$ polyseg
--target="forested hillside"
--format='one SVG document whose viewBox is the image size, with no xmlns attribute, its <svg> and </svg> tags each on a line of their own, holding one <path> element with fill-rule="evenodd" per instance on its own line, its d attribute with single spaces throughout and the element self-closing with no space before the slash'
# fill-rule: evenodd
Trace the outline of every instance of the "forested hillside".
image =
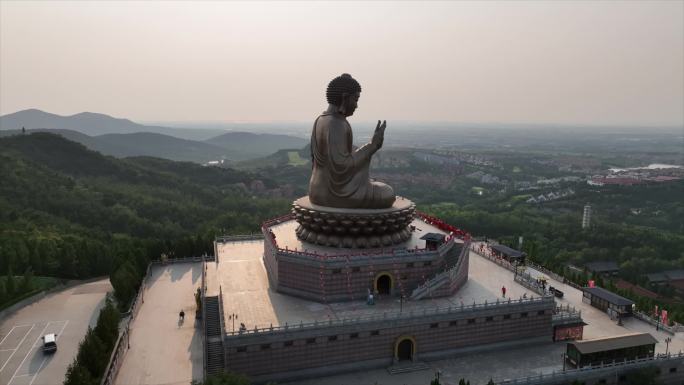
<svg viewBox="0 0 684 385">
<path fill-rule="evenodd" d="M 21 274 L 30 268 L 35 275 L 80 278 L 110 274 L 118 295 L 125 301 L 129 298 L 149 259 L 166 252 L 180 257 L 212 252 L 211 240 L 217 232 L 245 233 L 258 231 L 260 221 L 287 211 L 290 202 L 271 199 L 260 199 L 247 196 L 234 184 L 251 181 L 251 175 L 243 172 L 151 158 L 136 158 L 118 159 L 89 150 L 82 145 L 47 132 L 0 138 L 0 268 L 0 275 Z"/>
</svg>

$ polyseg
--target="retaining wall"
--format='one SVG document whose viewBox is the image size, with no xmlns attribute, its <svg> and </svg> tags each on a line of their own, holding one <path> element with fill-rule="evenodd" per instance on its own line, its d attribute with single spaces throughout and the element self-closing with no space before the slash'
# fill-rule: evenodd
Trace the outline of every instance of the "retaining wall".
<svg viewBox="0 0 684 385">
<path fill-rule="evenodd" d="M 534 299 L 427 310 L 417 313 L 378 314 L 368 318 L 319 323 L 283 326 L 252 331 L 242 334 L 229 334 L 224 338 L 228 370 L 246 374 L 258 382 L 291 379 L 314 373 L 321 375 L 352 369 L 388 366 L 395 362 L 395 346 L 402 338 L 411 338 L 415 344 L 414 360 L 437 359 L 479 346 L 506 344 L 535 341 L 552 341 L 552 314 L 555 307 L 553 297 L 534 298 Z"/>
</svg>

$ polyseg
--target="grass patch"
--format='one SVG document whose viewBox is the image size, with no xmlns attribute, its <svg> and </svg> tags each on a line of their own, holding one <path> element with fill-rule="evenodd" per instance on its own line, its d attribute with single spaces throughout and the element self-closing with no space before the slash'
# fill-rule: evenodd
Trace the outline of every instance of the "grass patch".
<svg viewBox="0 0 684 385">
<path fill-rule="evenodd" d="M 287 153 L 288 157 L 288 164 L 294 166 L 300 166 L 308 164 L 308 160 L 302 159 L 298 151 L 290 151 Z"/>
<path fill-rule="evenodd" d="M 482 187 L 472 187 L 471 189 L 471 193 L 479 196 L 484 195 L 485 191 L 486 190 Z"/>
</svg>

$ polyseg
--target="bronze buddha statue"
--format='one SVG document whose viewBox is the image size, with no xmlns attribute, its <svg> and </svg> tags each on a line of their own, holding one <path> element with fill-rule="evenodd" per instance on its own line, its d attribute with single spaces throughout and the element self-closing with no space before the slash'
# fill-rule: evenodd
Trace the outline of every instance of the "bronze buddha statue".
<svg viewBox="0 0 684 385">
<path fill-rule="evenodd" d="M 326 93 L 329 108 L 316 119 L 313 127 L 311 140 L 312 172 L 309 187 L 309 196 L 310 202 L 317 205 L 336 208 L 381 209 L 392 207 L 396 198 L 393 189 L 389 185 L 371 180 L 368 172 L 372 155 L 382 147 L 386 122 L 378 122 L 371 142 L 364 145 L 357 149 L 352 148 L 353 140 L 351 127 L 346 118 L 354 113 L 361 91 L 359 83 L 348 74 L 343 74 L 329 82 Z"/>
</svg>

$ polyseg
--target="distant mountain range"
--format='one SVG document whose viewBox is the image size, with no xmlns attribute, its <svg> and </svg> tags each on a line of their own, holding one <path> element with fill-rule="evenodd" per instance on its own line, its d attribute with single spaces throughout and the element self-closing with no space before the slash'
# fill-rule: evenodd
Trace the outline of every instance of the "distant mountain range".
<svg viewBox="0 0 684 385">
<path fill-rule="evenodd" d="M 61 116 L 34 109 L 29 109 L 0 117 L 0 137 L 20 133 L 23 126 L 28 131 L 45 131 L 58 133 L 66 138 L 80 143 L 93 150 L 116 157 L 149 156 L 181 161 L 189 161 L 202 163 L 213 160 L 239 161 L 263 157 L 282 149 L 291 148 L 301 148 L 308 142 L 304 139 L 285 135 L 269 134 L 257 134 L 245 132 L 227 132 L 223 130 L 199 129 L 185 129 L 142 125 L 126 119 L 118 119 L 107 115 L 86 112 L 70 116 Z"/>
</svg>

